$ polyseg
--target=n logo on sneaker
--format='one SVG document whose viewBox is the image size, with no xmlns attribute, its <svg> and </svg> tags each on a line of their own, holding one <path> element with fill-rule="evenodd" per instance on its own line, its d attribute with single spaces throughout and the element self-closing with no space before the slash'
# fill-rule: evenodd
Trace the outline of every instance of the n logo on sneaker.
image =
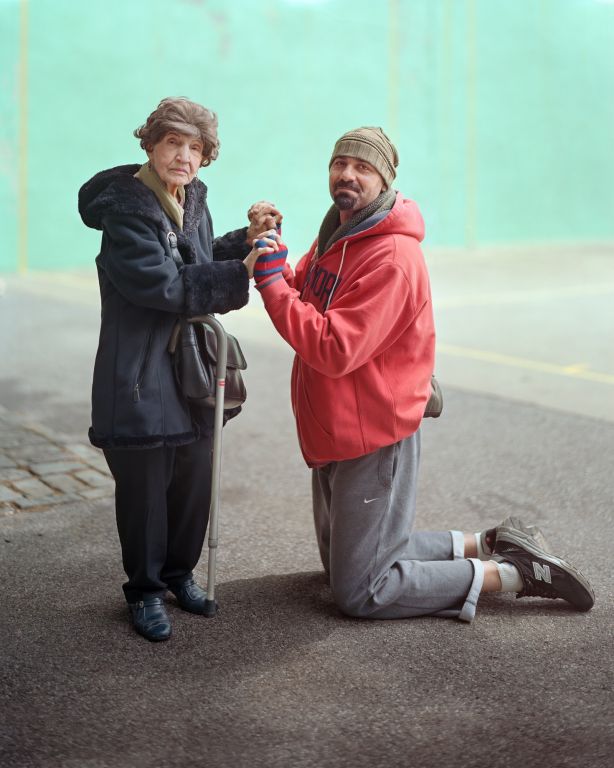
<svg viewBox="0 0 614 768">
<path fill-rule="evenodd" d="M 552 579 L 550 569 L 547 564 L 542 565 L 539 563 L 534 561 L 532 562 L 534 573 L 535 579 L 538 581 L 543 581 L 547 583 L 552 583 Z"/>
</svg>

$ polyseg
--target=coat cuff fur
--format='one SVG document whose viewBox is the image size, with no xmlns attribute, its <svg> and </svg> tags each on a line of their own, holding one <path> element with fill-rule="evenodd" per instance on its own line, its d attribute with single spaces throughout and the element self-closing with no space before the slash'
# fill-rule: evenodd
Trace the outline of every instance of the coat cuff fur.
<svg viewBox="0 0 614 768">
<path fill-rule="evenodd" d="M 223 261 L 231 259 L 244 259 L 251 250 L 251 245 L 246 242 L 247 232 L 247 226 L 236 230 L 232 231 L 214 240 L 212 245 L 214 261 Z"/>
<path fill-rule="evenodd" d="M 185 290 L 185 314 L 190 317 L 210 313 L 225 313 L 239 308 L 247 304 L 249 296 L 249 279 L 247 269 L 241 260 L 234 260 L 225 262 L 208 262 L 203 264 L 185 265 L 182 274 Z"/>
</svg>

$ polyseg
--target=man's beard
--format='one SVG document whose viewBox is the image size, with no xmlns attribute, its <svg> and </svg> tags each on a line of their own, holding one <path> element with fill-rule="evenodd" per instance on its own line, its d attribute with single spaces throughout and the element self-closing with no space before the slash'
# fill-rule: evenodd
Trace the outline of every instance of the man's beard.
<svg viewBox="0 0 614 768">
<path fill-rule="evenodd" d="M 352 197 L 343 191 L 335 193 L 333 199 L 336 206 L 339 210 L 351 210 L 354 206 L 357 201 L 357 198 Z"/>
<path fill-rule="evenodd" d="M 336 206 L 340 210 L 349 210 L 353 209 L 358 201 L 358 198 L 347 194 L 346 190 L 351 190 L 359 194 L 360 194 L 360 190 L 355 184 L 348 184 L 346 185 L 338 184 L 335 188 L 333 196 L 333 200 Z"/>
</svg>

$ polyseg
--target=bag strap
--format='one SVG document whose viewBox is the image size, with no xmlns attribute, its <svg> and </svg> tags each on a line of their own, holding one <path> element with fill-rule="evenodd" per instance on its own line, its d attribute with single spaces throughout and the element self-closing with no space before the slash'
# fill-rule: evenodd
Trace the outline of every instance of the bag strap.
<svg viewBox="0 0 614 768">
<path fill-rule="evenodd" d="M 184 265 L 184 263 L 177 246 L 177 237 L 174 231 L 170 230 L 167 234 L 167 237 L 171 251 L 172 258 L 178 267 Z"/>
<path fill-rule="evenodd" d="M 176 352 L 177 345 L 181 331 L 181 321 L 177 320 L 175 324 L 171 333 L 167 347 L 168 352 L 172 355 Z"/>
<path fill-rule="evenodd" d="M 166 234 L 169 245 L 171 251 L 171 255 L 178 268 L 184 265 L 184 263 L 177 245 L 177 236 L 172 227 L 172 222 L 164 210 L 163 213 L 164 218 L 169 228 Z"/>
<path fill-rule="evenodd" d="M 238 341 L 234 336 L 225 332 L 228 344 L 227 359 L 227 367 L 244 370 L 248 367 Z M 179 318 L 174 326 L 166 349 L 171 355 L 175 353 L 179 339 L 183 329 L 192 337 L 195 333 L 194 327 L 183 318 Z M 167 235 L 172 257 L 178 268 L 185 265 L 177 246 L 177 237 L 172 228 L 172 224 L 167 214 L 163 212 L 169 228 Z M 205 346 L 214 364 L 217 360 L 217 338 L 214 332 L 210 327 L 203 324 Z"/>
<path fill-rule="evenodd" d="M 169 228 L 166 234 L 173 260 L 178 268 L 184 265 L 183 260 L 177 246 L 177 237 L 175 232 L 173 231 L 171 221 L 167 214 L 163 210 L 163 215 Z M 167 348 L 171 355 L 175 353 L 178 341 L 181 331 L 181 321 L 178 319 L 173 328 L 168 344 Z"/>
</svg>

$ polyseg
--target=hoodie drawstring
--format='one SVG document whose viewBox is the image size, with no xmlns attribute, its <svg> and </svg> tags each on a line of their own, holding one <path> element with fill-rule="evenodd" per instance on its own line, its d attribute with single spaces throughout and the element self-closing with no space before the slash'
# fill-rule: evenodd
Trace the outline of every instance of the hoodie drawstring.
<svg viewBox="0 0 614 768">
<path fill-rule="evenodd" d="M 340 265 L 331 290 L 329 294 L 327 302 L 323 314 L 327 311 L 335 290 L 340 277 L 344 261 L 346 248 L 349 241 L 345 240 L 342 251 L 342 255 Z"/>
</svg>

